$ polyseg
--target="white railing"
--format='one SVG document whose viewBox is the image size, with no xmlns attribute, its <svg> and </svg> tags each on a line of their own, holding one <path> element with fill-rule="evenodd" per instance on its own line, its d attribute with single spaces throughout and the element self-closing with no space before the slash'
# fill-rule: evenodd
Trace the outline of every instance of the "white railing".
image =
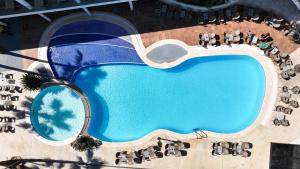
<svg viewBox="0 0 300 169">
<path fill-rule="evenodd" d="M 2 16 L 0 12 L 0 19 L 10 18 L 24 16 L 33 15 L 37 14 L 40 15 L 42 14 L 56 12 L 69 10 L 80 9 L 86 9 L 89 7 L 101 6 L 106 5 L 122 3 L 128 3 L 132 11 L 133 9 L 132 1 L 138 1 L 136 0 L 113 0 L 115 1 L 102 2 L 98 2 L 87 4 L 82 4 L 78 3 L 78 5 L 70 6 L 59 8 L 48 9 L 40 10 L 35 10 L 35 8 L 32 8 L 32 10 L 24 11 L 20 11 L 20 13 L 19 14 L 16 10 L 8 11 L 7 14 L 2 14 Z M 42 8 L 37 8 L 40 9 Z"/>
</svg>

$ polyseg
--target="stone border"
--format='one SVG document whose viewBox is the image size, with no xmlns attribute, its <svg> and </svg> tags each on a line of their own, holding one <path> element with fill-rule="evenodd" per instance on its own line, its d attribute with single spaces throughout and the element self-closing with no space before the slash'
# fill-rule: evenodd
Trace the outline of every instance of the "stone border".
<svg viewBox="0 0 300 169">
<path fill-rule="evenodd" d="M 212 10 L 214 11 L 226 8 L 235 4 L 239 1 L 237 0 L 232 0 L 224 4 L 214 6 L 209 8 L 207 7 L 203 7 L 195 5 L 182 2 L 178 2 L 177 0 L 161 0 L 161 2 L 171 5 L 180 7 L 184 9 L 190 9 L 195 12 L 206 12 Z"/>
<path fill-rule="evenodd" d="M 210 137 L 226 139 L 235 138 L 244 136 L 248 134 L 255 129 L 260 125 L 265 126 L 270 119 L 276 102 L 277 93 L 278 85 L 278 78 L 277 74 L 276 69 L 271 59 L 267 58 L 262 51 L 255 47 L 243 44 L 241 45 L 232 45 L 232 47 L 226 46 L 213 47 L 209 46 L 207 49 L 199 46 L 187 46 L 184 42 L 177 40 L 171 39 L 159 41 L 149 46 L 145 51 L 146 54 L 140 56 L 143 61 L 147 64 L 152 67 L 163 69 L 174 67 L 180 64 L 189 59 L 197 57 L 204 57 L 208 56 L 212 57 L 218 55 L 248 55 L 252 57 L 258 61 L 262 66 L 264 70 L 266 81 L 265 94 L 260 111 L 255 121 L 249 126 L 245 129 L 239 132 L 230 134 L 225 134 L 212 132 L 208 131 L 203 131 Z M 160 129 L 154 131 L 139 139 L 134 141 L 126 142 L 107 142 L 103 141 L 104 144 L 101 146 L 116 147 L 134 147 L 138 145 L 142 145 L 149 144 L 149 142 L 157 139 L 157 137 L 164 137 L 175 140 L 183 140 L 196 139 L 197 137 L 196 133 L 184 134 L 180 134 L 168 130 Z M 158 46 L 167 44 L 169 43 L 176 44 L 184 48 L 189 51 L 187 55 L 183 56 L 177 60 L 173 62 L 160 64 L 153 62 L 146 57 L 148 52 Z"/>
</svg>

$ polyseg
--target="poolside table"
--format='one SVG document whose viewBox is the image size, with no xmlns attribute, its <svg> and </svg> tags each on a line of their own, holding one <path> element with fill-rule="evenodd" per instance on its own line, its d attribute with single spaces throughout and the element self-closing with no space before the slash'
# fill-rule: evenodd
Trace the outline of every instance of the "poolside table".
<svg viewBox="0 0 300 169">
<path fill-rule="evenodd" d="M 147 150 L 143 150 L 142 152 L 142 156 L 146 159 L 150 160 L 150 152 Z"/>
<path fill-rule="evenodd" d="M 204 34 L 202 37 L 202 41 L 208 42 L 209 40 L 209 35 L 208 34 Z"/>
<path fill-rule="evenodd" d="M 282 67 L 282 71 L 284 71 L 284 72 L 289 70 L 293 68 L 289 65 L 284 66 Z"/>
<path fill-rule="evenodd" d="M 275 115 L 278 120 L 282 120 L 285 119 L 285 116 L 283 112 L 276 112 L 276 114 Z"/>
<path fill-rule="evenodd" d="M 234 38 L 233 34 L 229 34 L 228 37 L 228 39 L 231 43 L 234 39 Z"/>
<path fill-rule="evenodd" d="M 217 147 L 217 152 L 220 154 L 222 154 L 223 148 L 221 145 Z"/>
<path fill-rule="evenodd" d="M 170 154 L 175 155 L 176 153 L 175 152 L 175 148 L 176 150 L 175 146 L 170 144 L 168 148 L 167 149 L 169 153 Z"/>
<path fill-rule="evenodd" d="M 234 39 L 235 42 L 240 42 L 240 36 L 235 36 Z"/>
</svg>

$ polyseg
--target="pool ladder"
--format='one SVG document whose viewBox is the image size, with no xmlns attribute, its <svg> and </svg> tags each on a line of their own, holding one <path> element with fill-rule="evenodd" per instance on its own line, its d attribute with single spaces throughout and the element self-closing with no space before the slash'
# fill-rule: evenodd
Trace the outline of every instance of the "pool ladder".
<svg viewBox="0 0 300 169">
<path fill-rule="evenodd" d="M 193 130 L 196 135 L 197 139 L 201 139 L 209 137 L 208 136 L 204 131 L 196 128 L 197 129 L 193 129 Z"/>
</svg>

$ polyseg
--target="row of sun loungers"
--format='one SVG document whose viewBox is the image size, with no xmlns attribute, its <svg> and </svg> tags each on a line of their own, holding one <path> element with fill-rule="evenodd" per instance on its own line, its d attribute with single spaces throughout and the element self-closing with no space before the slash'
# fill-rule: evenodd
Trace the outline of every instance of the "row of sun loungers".
<svg viewBox="0 0 300 169">
<path fill-rule="evenodd" d="M 0 111 L 13 111 L 17 110 L 17 106 L 15 105 L 10 104 L 6 104 L 4 105 L 0 105 Z"/>
<path fill-rule="evenodd" d="M 0 126 L 0 133 L 4 132 L 7 133 L 15 133 L 15 127 L 13 127 L 9 125 L 4 125 L 6 126 Z"/>
<path fill-rule="evenodd" d="M 0 86 L 0 91 L 4 91 L 12 93 L 19 92 L 17 93 L 22 93 L 23 92 L 23 88 L 18 86 L 10 85 L 2 85 L 4 86 Z"/>
<path fill-rule="evenodd" d="M 13 96 L 10 94 L 3 95 L 3 93 L 0 98 L 2 99 L 0 100 L 7 101 L 19 101 L 19 96 Z"/>
<path fill-rule="evenodd" d="M 11 123 L 16 121 L 16 118 L 14 117 L 9 117 L 5 116 L 7 117 L 0 117 L 0 122 Z"/>
<path fill-rule="evenodd" d="M 199 34 L 199 44 L 201 44 L 201 46 L 206 47 L 209 43 L 209 45 L 216 46 L 217 44 L 217 35 L 214 33 L 209 33 L 211 34 L 205 33 L 203 34 Z"/>
<path fill-rule="evenodd" d="M 165 147 L 165 156 L 168 156 L 173 155 L 177 157 L 184 156 L 188 155 L 187 154 L 187 151 L 183 150 L 186 149 L 190 148 L 190 147 L 189 143 L 184 143 L 180 142 L 182 143 L 174 143 L 166 144 Z"/>
<path fill-rule="evenodd" d="M 286 119 L 286 115 L 291 115 L 293 111 L 292 107 L 294 108 L 298 108 L 299 106 L 299 105 L 298 101 L 294 100 L 291 100 L 292 94 L 300 94 L 300 87 L 298 86 L 294 86 L 294 87 L 290 89 L 286 86 L 283 86 L 282 89 L 281 97 L 281 101 L 286 104 L 289 104 L 290 107 L 286 107 L 279 105 L 275 107 L 275 118 L 273 121 L 274 125 L 279 126 L 286 126 L 284 127 L 290 126 L 289 120 Z"/>
<path fill-rule="evenodd" d="M 239 156 L 237 155 L 244 157 L 250 157 L 251 155 L 251 151 L 250 153 L 249 149 L 252 149 L 253 146 L 252 143 L 246 142 L 242 142 L 241 144 L 237 143 L 227 142 L 215 142 L 217 143 L 213 143 L 212 149 L 213 147 L 212 154 L 213 156 L 222 155 L 228 155 L 230 154 L 234 156 Z"/>
<path fill-rule="evenodd" d="M 255 9 L 246 7 L 240 8 L 238 6 L 234 6 L 216 11 L 200 12 L 195 12 L 191 9 L 185 9 L 171 5 L 166 4 L 162 3 L 158 3 L 155 12 L 157 16 L 164 16 L 170 18 L 178 18 L 185 19 L 189 21 L 193 20 L 197 20 L 197 23 L 203 25 L 203 24 L 214 23 L 224 23 L 227 21 L 231 21 L 231 20 L 239 22 L 242 19 L 250 20 L 255 21 L 259 21 L 260 17 L 260 16 L 258 12 L 260 12 Z"/>
<path fill-rule="evenodd" d="M 161 152 L 161 148 L 157 146 L 149 146 L 148 148 L 139 150 L 140 151 L 136 151 L 129 153 L 127 151 L 117 152 L 116 154 L 116 158 L 117 158 L 115 162 L 116 165 L 123 163 L 127 164 L 132 165 L 135 163 L 139 164 L 145 161 L 145 160 L 149 161 L 152 159 L 158 158 L 162 158 L 163 157 L 163 153 Z"/>
<path fill-rule="evenodd" d="M 299 107 L 299 103 L 297 101 L 293 100 L 291 100 L 292 93 L 293 93 L 294 94 L 299 94 L 300 92 L 300 88 L 299 86 L 295 86 L 290 90 L 293 92 L 291 93 L 290 93 L 288 88 L 287 86 L 283 86 L 282 88 L 281 101 L 286 104 L 290 104 L 290 106 L 294 107 L 292 108 L 297 108 Z"/>
<path fill-rule="evenodd" d="M 152 159 L 159 158 L 163 158 L 164 154 L 167 156 L 173 155 L 177 157 L 183 156 L 187 156 L 187 151 L 183 149 L 187 149 L 191 147 L 189 143 L 178 142 L 174 143 L 166 144 L 165 147 L 165 153 L 163 154 L 160 147 L 158 146 L 150 146 L 144 149 L 139 149 L 141 150 L 131 152 L 129 153 L 126 151 L 117 152 L 116 155 L 116 159 L 115 164 L 118 165 L 122 163 L 131 165 L 136 164 L 134 163 L 139 164 L 145 161 L 151 161 Z"/>
<path fill-rule="evenodd" d="M 229 45 L 233 43 L 240 43 L 241 41 L 241 34 L 240 30 L 235 30 L 237 31 L 233 31 L 225 33 L 224 34 L 224 40 L 225 44 Z"/>
</svg>

